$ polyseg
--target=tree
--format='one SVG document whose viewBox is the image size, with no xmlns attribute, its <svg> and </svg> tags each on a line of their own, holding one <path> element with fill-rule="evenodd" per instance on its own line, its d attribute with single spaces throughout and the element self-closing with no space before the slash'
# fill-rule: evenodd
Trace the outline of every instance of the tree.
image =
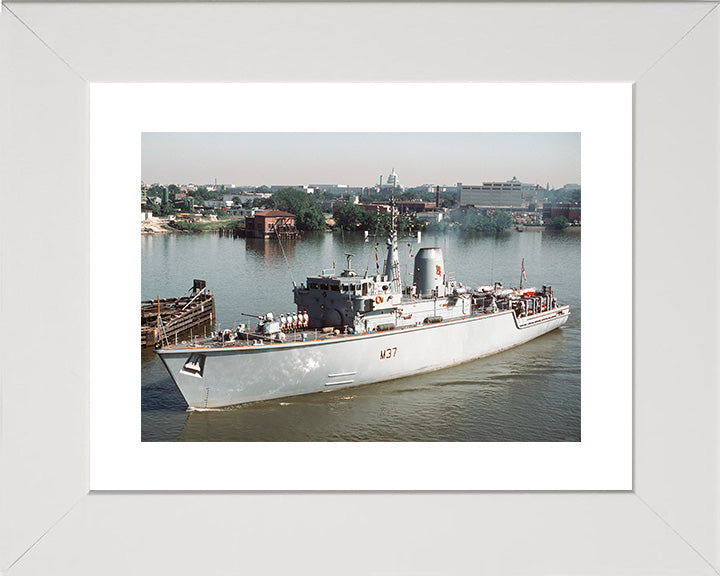
<svg viewBox="0 0 720 576">
<path fill-rule="evenodd" d="M 447 232 L 450 228 L 450 223 L 446 220 L 442 220 L 437 222 L 432 222 L 428 224 L 426 230 L 429 232 L 438 232 L 443 233 Z"/>
<path fill-rule="evenodd" d="M 501 232 L 511 227 L 513 223 L 512 217 L 507 211 L 498 210 L 493 212 L 491 216 L 485 214 L 472 211 L 468 211 L 465 216 L 461 229 L 467 233 L 494 233 Z"/>
<path fill-rule="evenodd" d="M 547 226 L 552 229 L 560 230 L 564 229 L 569 226 L 569 220 L 564 216 L 557 216 L 553 218 Z"/>
<path fill-rule="evenodd" d="M 299 230 L 305 230 L 309 231 L 316 230 L 323 230 L 326 226 L 325 215 L 317 204 L 314 207 L 301 210 L 296 216 L 296 225 Z"/>
<path fill-rule="evenodd" d="M 445 220 L 440 220 L 442 221 L 428 223 L 426 230 L 429 232 L 436 232 L 445 233 L 450 229 L 449 223 Z"/>
<path fill-rule="evenodd" d="M 416 214 L 404 214 L 397 217 L 396 224 L 399 233 L 403 233 L 410 230 L 425 230 L 427 224 L 417 219 Z"/>
<path fill-rule="evenodd" d="M 314 199 L 305 192 L 289 188 L 285 188 L 275 193 L 269 200 L 272 206 L 277 209 L 294 214 L 296 217 L 296 225 L 299 230 L 321 230 L 325 228 L 325 218 L 321 207 Z"/>
<path fill-rule="evenodd" d="M 496 232 L 501 232 L 509 228 L 513 225 L 513 221 L 511 216 L 508 212 L 500 210 L 501 211 L 495 211 L 491 218 L 491 223 L 492 229 Z"/>
<path fill-rule="evenodd" d="M 343 203 L 336 206 L 334 210 L 334 218 L 336 225 L 345 230 L 356 230 L 362 221 L 362 216 L 361 212 L 365 212 L 363 209 L 354 204 L 348 203 Z"/>
<path fill-rule="evenodd" d="M 472 211 L 468 211 L 465 215 L 462 225 L 463 231 L 472 233 L 485 232 L 489 232 L 491 229 L 491 223 L 489 218 L 484 214 Z"/>
</svg>

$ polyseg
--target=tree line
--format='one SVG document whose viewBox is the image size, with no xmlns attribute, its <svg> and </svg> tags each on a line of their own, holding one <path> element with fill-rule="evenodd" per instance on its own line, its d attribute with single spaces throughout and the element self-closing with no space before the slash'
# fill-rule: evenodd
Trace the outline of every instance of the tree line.
<svg viewBox="0 0 720 576">
<path fill-rule="evenodd" d="M 491 233 L 501 232 L 511 227 L 513 224 L 512 216 L 507 212 L 502 210 L 496 210 L 489 214 L 478 213 L 470 210 L 466 212 L 462 226 L 462 230 L 466 232 L 474 232 Z"/>
</svg>

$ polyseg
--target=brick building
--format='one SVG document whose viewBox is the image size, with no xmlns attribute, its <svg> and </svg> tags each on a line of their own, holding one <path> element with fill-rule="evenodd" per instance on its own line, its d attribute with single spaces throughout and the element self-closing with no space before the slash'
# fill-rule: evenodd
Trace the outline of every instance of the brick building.
<svg viewBox="0 0 720 576">
<path fill-rule="evenodd" d="M 558 216 L 564 216 L 570 222 L 580 222 L 581 218 L 581 205 L 574 203 L 547 203 L 543 205 L 543 221 L 547 224 L 554 218 Z"/>
<path fill-rule="evenodd" d="M 265 238 L 275 237 L 283 235 L 296 235 L 295 215 L 278 210 L 274 209 L 256 213 L 251 217 L 246 217 L 245 222 L 246 235 L 250 237 Z"/>
</svg>

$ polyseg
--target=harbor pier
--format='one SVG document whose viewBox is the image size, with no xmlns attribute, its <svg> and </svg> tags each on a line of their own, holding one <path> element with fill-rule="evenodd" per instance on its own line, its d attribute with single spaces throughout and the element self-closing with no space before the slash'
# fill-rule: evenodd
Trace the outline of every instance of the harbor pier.
<svg viewBox="0 0 720 576">
<path fill-rule="evenodd" d="M 204 280 L 194 280 L 193 287 L 182 296 L 178 298 L 167 298 L 145 301 L 141 302 L 141 345 L 145 347 L 166 344 L 175 341 L 180 335 L 195 330 L 199 336 L 203 327 L 213 326 L 216 318 L 215 310 L 214 295 L 208 291 Z"/>
</svg>

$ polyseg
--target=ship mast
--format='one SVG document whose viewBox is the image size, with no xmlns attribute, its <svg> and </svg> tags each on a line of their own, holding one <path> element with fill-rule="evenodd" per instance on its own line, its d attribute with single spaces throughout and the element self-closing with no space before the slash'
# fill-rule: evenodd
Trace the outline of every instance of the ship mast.
<svg viewBox="0 0 720 576">
<path fill-rule="evenodd" d="M 387 243 L 388 247 L 388 251 L 385 268 L 385 274 L 392 286 L 394 293 L 401 293 L 401 283 L 398 246 L 396 223 L 395 204 L 394 194 L 391 198 L 391 223 L 390 234 Z"/>
</svg>

